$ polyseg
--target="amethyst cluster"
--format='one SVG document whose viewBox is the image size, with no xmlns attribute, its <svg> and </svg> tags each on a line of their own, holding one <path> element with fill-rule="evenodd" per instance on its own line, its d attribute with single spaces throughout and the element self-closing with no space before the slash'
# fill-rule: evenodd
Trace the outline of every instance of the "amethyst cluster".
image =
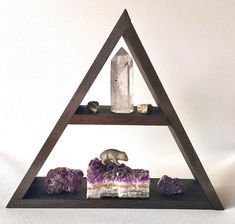
<svg viewBox="0 0 235 224">
<path fill-rule="evenodd" d="M 178 178 L 172 178 L 166 175 L 163 175 L 158 182 L 157 185 L 161 193 L 165 195 L 175 195 L 184 193 L 184 187 L 183 185 Z"/>
<path fill-rule="evenodd" d="M 100 159 L 96 158 L 91 160 L 88 167 L 87 174 L 87 198 L 91 198 L 96 199 L 106 197 L 132 198 L 149 198 L 149 186 L 150 182 L 149 171 L 141 169 L 132 169 L 124 164 L 118 165 L 110 161 L 108 164 L 104 165 Z"/>
<path fill-rule="evenodd" d="M 119 166 L 112 162 L 106 165 L 103 165 L 101 161 L 97 158 L 96 158 L 92 160 L 91 159 L 87 172 L 87 182 L 91 184 L 105 182 L 116 181 L 129 183 L 138 182 L 142 182 L 149 181 L 150 177 L 149 176 L 149 172 L 148 170 L 138 169 L 132 169 L 124 164 L 122 164 Z"/>
<path fill-rule="evenodd" d="M 49 170 L 49 171 L 45 179 L 45 188 L 47 193 L 49 194 L 56 193 L 58 194 L 64 192 L 74 193 L 76 189 L 76 188 L 81 182 L 83 176 L 83 172 L 81 170 L 77 169 L 71 169 L 64 167 L 60 167 L 53 169 Z"/>
</svg>

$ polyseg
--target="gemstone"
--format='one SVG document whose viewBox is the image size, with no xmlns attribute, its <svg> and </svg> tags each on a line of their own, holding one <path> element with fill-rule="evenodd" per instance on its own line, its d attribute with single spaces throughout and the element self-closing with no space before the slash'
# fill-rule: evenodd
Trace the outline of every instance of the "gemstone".
<svg viewBox="0 0 235 224">
<path fill-rule="evenodd" d="M 175 195 L 184 193 L 184 186 L 180 181 L 178 178 L 172 178 L 166 175 L 163 175 L 158 182 L 157 185 L 160 191 L 163 195 Z"/>
<path fill-rule="evenodd" d="M 87 198 L 117 197 L 122 198 L 149 198 L 149 192 L 150 178 L 148 170 L 140 169 L 132 169 L 124 164 L 118 165 L 110 161 L 108 164 L 102 164 L 102 161 L 97 158 L 91 160 L 88 167 L 87 174 Z"/>
<path fill-rule="evenodd" d="M 45 179 L 45 188 L 47 193 L 50 194 L 55 193 L 59 194 L 63 192 L 65 192 L 74 193 L 78 185 L 80 185 L 83 176 L 83 172 L 81 170 L 77 169 L 71 169 L 64 167 L 57 167 L 57 168 L 49 170 L 49 171 Z"/>
<path fill-rule="evenodd" d="M 99 106 L 99 102 L 95 101 L 90 101 L 89 103 L 88 101 L 87 108 L 88 113 L 94 113 L 94 114 L 98 112 Z"/>
<path fill-rule="evenodd" d="M 129 113 L 133 112 L 134 108 L 133 99 L 133 60 L 125 50 L 124 48 L 120 48 L 116 55 L 112 58 L 111 63 L 111 111 L 115 113 Z"/>
<path fill-rule="evenodd" d="M 144 114 L 149 114 L 150 113 L 152 109 L 152 105 L 150 104 L 140 104 L 138 105 L 137 106 L 137 113 Z"/>
</svg>

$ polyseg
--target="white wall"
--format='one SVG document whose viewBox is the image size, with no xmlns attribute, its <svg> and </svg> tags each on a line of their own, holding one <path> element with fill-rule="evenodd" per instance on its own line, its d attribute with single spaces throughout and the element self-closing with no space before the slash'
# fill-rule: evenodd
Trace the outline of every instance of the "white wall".
<svg viewBox="0 0 235 224">
<path fill-rule="evenodd" d="M 235 1 L 203 0 L 151 0 L 144 1 L 124 0 L 117 1 L 93 0 L 38 0 L 4 1 L 0 0 L 0 100 L 1 104 L 0 117 L 0 158 L 1 166 L 0 190 L 4 193 L 2 205 L 5 205 L 9 199 L 54 126 L 103 44 L 124 9 L 127 9 L 140 38 L 195 148 L 212 181 L 224 202 L 231 205 L 226 194 L 231 189 L 224 183 L 228 179 L 234 179 L 235 151 L 234 125 L 235 69 Z M 102 150 L 112 147 L 127 151 L 130 160 L 127 164 L 134 168 L 145 168 L 150 170 L 152 176 L 160 176 L 166 173 L 173 176 L 192 177 L 172 137 L 166 127 L 87 126 L 68 126 L 40 172 L 43 176 L 50 168 L 61 166 L 80 168 L 85 171 L 89 160 L 99 155 Z M 109 104 L 110 58 L 82 103 L 86 104 L 89 100 L 97 100 L 104 104 Z M 154 103 L 148 90 L 137 68 L 135 66 L 135 103 Z M 122 39 L 113 53 L 121 46 L 126 46 Z M 10 183 L 9 190 L 5 189 L 5 182 Z"/>
</svg>

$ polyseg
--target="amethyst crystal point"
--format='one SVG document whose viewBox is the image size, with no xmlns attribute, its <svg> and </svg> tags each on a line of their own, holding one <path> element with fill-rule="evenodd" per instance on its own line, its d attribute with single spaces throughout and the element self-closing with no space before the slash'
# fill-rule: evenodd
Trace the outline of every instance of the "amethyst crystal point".
<svg viewBox="0 0 235 224">
<path fill-rule="evenodd" d="M 157 185 L 161 193 L 165 195 L 173 195 L 180 194 L 184 193 L 184 186 L 180 181 L 178 178 L 173 178 L 166 176 L 168 175 L 163 175 L 158 182 Z"/>
<path fill-rule="evenodd" d="M 60 167 L 53 169 L 49 170 L 49 171 L 45 179 L 45 188 L 47 193 L 49 194 L 56 193 L 58 194 L 64 192 L 74 193 L 76 189 L 76 188 L 81 182 L 83 176 L 83 172 L 81 170 L 77 169 L 71 169 L 64 167 Z"/>
<path fill-rule="evenodd" d="M 138 169 L 132 169 L 124 164 L 118 165 L 110 161 L 108 164 L 102 164 L 102 161 L 96 158 L 91 160 L 88 167 L 87 174 L 87 198 L 115 197 L 126 198 L 144 198 L 149 197 L 149 189 L 150 179 L 148 170 Z"/>
</svg>

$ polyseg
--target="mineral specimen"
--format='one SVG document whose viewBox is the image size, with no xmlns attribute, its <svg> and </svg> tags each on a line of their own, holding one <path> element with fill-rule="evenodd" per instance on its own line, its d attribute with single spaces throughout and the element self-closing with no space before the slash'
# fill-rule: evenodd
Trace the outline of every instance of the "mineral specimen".
<svg viewBox="0 0 235 224">
<path fill-rule="evenodd" d="M 163 175 L 158 182 L 157 185 L 160 191 L 163 195 L 173 195 L 180 194 L 184 193 L 184 186 L 180 181 L 178 178 L 172 178 L 166 175 Z"/>
<path fill-rule="evenodd" d="M 106 150 L 100 154 L 100 157 L 102 161 L 102 164 L 105 165 L 109 162 L 111 161 L 115 163 L 115 164 L 119 166 L 120 165 L 122 165 L 117 161 L 119 160 L 128 161 L 128 158 L 125 152 L 120 151 L 115 149 L 108 149 Z"/>
<path fill-rule="evenodd" d="M 116 55 L 112 58 L 111 63 L 111 111 L 115 113 L 129 113 L 133 112 L 134 108 L 133 99 L 133 60 L 125 50 L 124 48 L 120 48 Z"/>
<path fill-rule="evenodd" d="M 90 101 L 89 103 L 88 101 L 87 108 L 88 113 L 94 113 L 94 114 L 98 112 L 99 106 L 99 102 L 95 101 Z"/>
<path fill-rule="evenodd" d="M 149 198 L 149 191 L 150 179 L 148 170 L 138 169 L 132 169 L 124 164 L 122 164 L 119 166 L 112 162 L 110 162 L 106 165 L 103 165 L 101 160 L 97 158 L 91 160 L 87 172 L 87 198 L 97 198 L 108 197 L 131 198 Z"/>
<path fill-rule="evenodd" d="M 137 105 L 137 112 L 141 114 L 149 114 L 152 109 L 153 108 L 151 104 L 141 104 Z"/>
<path fill-rule="evenodd" d="M 83 176 L 83 172 L 81 170 L 77 169 L 71 169 L 64 167 L 60 167 L 53 169 L 49 170 L 49 171 L 45 179 L 45 188 L 47 193 L 49 194 L 56 193 L 58 194 L 64 192 L 74 193 L 76 189 L 76 188 L 81 182 Z"/>
</svg>

